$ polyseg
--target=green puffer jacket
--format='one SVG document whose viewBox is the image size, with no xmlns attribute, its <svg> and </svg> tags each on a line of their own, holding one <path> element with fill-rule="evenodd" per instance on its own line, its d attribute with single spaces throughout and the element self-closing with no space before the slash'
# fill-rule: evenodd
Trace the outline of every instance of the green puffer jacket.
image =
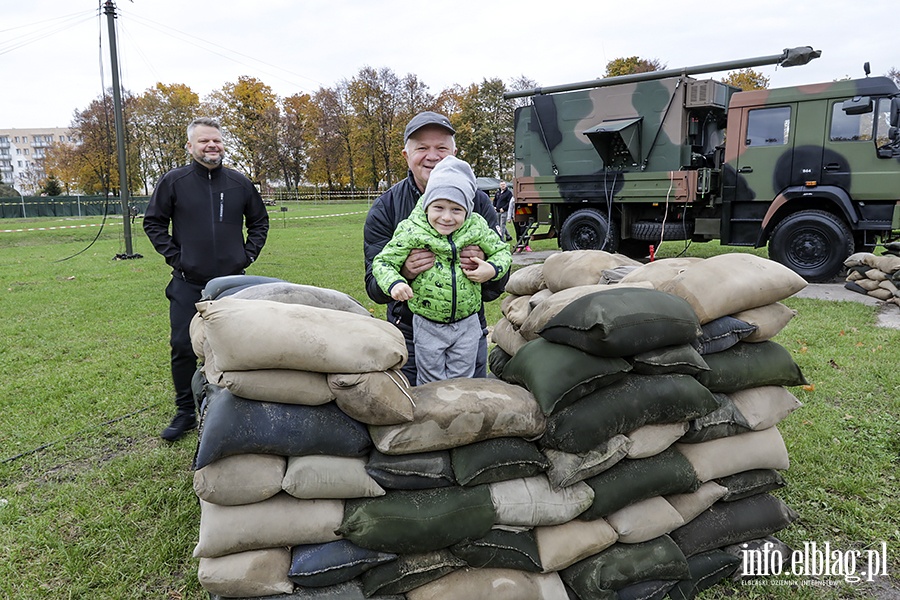
<svg viewBox="0 0 900 600">
<path fill-rule="evenodd" d="M 448 236 L 441 235 L 429 224 L 425 212 L 419 202 L 407 219 L 399 223 L 391 240 L 372 261 L 372 273 L 381 289 L 388 295 L 393 284 L 406 281 L 399 272 L 412 249 L 425 248 L 436 254 L 434 266 L 416 277 L 410 284 L 413 290 L 413 297 L 409 302 L 409 307 L 412 312 L 433 321 L 445 323 L 458 321 L 479 311 L 482 303 L 481 285 L 468 279 L 459 265 L 459 252 L 467 245 L 478 245 L 485 253 L 487 261 L 495 267 L 497 274 L 493 279 L 500 279 L 510 267 L 512 259 L 509 247 L 487 223 L 480 214 L 474 213 L 468 217 L 460 228 Z"/>
</svg>

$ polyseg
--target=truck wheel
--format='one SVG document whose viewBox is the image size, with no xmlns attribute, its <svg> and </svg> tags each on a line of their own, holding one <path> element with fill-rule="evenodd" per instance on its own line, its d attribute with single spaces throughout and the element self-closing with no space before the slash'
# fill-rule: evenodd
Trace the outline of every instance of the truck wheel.
<svg viewBox="0 0 900 600">
<path fill-rule="evenodd" d="M 566 219 L 562 225 L 559 235 L 559 244 L 563 251 L 580 250 L 603 250 L 611 253 L 615 253 L 618 240 L 618 233 L 614 221 L 611 225 L 606 217 L 594 209 L 579 209 Z"/>
<path fill-rule="evenodd" d="M 772 233 L 769 244 L 769 254 L 772 259 L 786 266 L 800 275 L 810 282 L 827 282 L 835 278 L 842 271 L 844 260 L 854 252 L 855 246 L 852 234 L 848 226 L 838 217 L 828 212 L 820 210 L 806 210 L 789 215 L 776 226 Z"/>
</svg>

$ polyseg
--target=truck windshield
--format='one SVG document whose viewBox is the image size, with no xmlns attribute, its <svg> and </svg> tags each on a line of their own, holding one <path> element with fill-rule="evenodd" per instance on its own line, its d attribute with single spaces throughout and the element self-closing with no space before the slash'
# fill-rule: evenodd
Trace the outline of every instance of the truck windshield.
<svg viewBox="0 0 900 600">
<path fill-rule="evenodd" d="M 830 137 L 831 141 L 870 141 L 874 139 L 878 147 L 888 143 L 889 139 L 888 135 L 890 110 L 890 98 L 881 98 L 876 102 L 876 111 L 857 115 L 847 115 L 842 109 L 842 101 L 838 101 L 833 104 Z"/>
</svg>

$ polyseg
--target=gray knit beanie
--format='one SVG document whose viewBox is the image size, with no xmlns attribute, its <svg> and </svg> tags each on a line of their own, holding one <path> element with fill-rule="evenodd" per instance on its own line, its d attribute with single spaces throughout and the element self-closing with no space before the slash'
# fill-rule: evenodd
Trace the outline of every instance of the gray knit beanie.
<svg viewBox="0 0 900 600">
<path fill-rule="evenodd" d="M 474 207 L 474 199 L 476 191 L 476 178 L 469 164 L 449 154 L 439 162 L 433 169 L 429 177 L 422 199 L 422 205 L 426 212 L 429 204 L 438 199 L 445 199 L 457 203 L 465 208 L 467 217 L 471 215 Z"/>
</svg>

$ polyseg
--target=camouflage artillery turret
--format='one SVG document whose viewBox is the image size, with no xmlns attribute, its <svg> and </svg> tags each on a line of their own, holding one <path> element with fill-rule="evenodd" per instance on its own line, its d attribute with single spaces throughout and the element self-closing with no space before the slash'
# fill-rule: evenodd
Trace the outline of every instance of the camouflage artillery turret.
<svg viewBox="0 0 900 600">
<path fill-rule="evenodd" d="M 625 76 L 506 94 L 505 98 L 531 97 L 531 104 L 515 111 L 516 165 L 514 192 L 517 202 L 516 221 L 537 220 L 549 226 L 549 232 L 534 237 L 558 237 L 561 249 L 604 249 L 634 256 L 647 255 L 649 245 L 665 240 L 706 241 L 717 238 L 725 245 L 760 247 L 768 243 L 770 256 L 812 281 L 830 280 L 841 271 L 844 259 L 856 250 L 872 251 L 877 243 L 900 236 L 900 91 L 891 79 L 882 77 L 746 92 L 712 79 L 698 80 L 689 75 L 771 64 L 786 66 L 804 64 L 821 53 L 805 47 L 787 50 L 778 55 Z"/>
</svg>

